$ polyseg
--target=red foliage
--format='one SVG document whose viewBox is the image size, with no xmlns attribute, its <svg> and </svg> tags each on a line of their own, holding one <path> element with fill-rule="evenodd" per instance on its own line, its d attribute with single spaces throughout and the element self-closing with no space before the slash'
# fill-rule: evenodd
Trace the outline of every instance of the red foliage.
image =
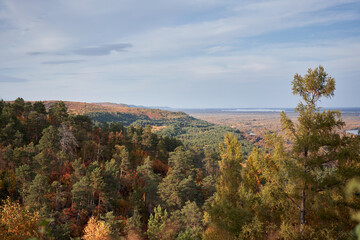
<svg viewBox="0 0 360 240">
<path fill-rule="evenodd" d="M 154 159 L 153 162 L 153 168 L 155 173 L 159 173 L 164 176 L 165 176 L 167 172 L 169 167 L 168 166 L 168 165 L 164 163 L 157 159 Z"/>
</svg>

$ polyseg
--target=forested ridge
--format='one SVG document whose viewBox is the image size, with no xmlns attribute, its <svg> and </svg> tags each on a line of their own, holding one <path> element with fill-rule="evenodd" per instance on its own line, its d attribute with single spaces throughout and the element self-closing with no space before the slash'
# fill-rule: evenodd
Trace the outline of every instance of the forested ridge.
<svg viewBox="0 0 360 240">
<path fill-rule="evenodd" d="M 132 126 L 140 126 L 144 127 L 148 125 L 152 126 L 153 132 L 163 136 L 174 137 L 180 140 L 186 147 L 197 148 L 206 148 L 209 150 L 217 150 L 219 142 L 223 141 L 225 133 L 231 132 L 238 138 L 242 146 L 242 151 L 245 156 L 252 150 L 252 144 L 244 137 L 244 133 L 232 128 L 218 125 L 194 118 L 183 112 L 168 111 L 159 109 L 134 107 L 124 104 L 110 103 L 106 102 L 100 103 L 89 103 L 81 102 L 63 101 L 67 109 L 69 114 L 76 115 L 82 115 L 89 116 L 96 126 L 100 126 L 104 123 L 119 123 L 125 127 Z M 56 101 L 43 101 L 45 108 L 49 109 L 52 104 L 56 103 Z"/>
<path fill-rule="evenodd" d="M 203 121 L 194 122 L 190 117 L 170 124 L 155 132 L 152 126 L 159 126 L 151 119 L 138 119 L 123 125 L 110 119 L 94 122 L 89 116 L 70 114 L 64 102 L 54 102 L 46 108 L 43 102 L 25 102 L 21 97 L 12 102 L 0 101 L 0 221 L 0 239 L 224 239 L 358 239 L 360 227 L 356 224 L 360 219 L 357 213 L 360 209 L 360 181 L 359 136 L 339 133 L 344 124 L 338 111 L 322 110 L 318 105 L 321 98 L 334 96 L 335 80 L 320 66 L 314 70 L 309 69 L 305 76 L 294 75 L 292 92 L 302 98 L 296 110 L 300 114 L 296 122 L 291 121 L 285 113 L 281 113 L 282 134 L 274 133 L 267 136 L 265 149 L 254 148 L 251 152 L 245 151 L 239 133 L 229 129 L 221 141 L 214 143 L 214 135 L 203 135 L 198 140 L 186 143 L 186 139 L 217 128 Z M 208 146 L 217 144 L 217 148 L 205 146 L 206 138 L 209 142 Z M 284 141 L 291 143 L 289 148 L 284 148 Z"/>
<path fill-rule="evenodd" d="M 175 116 L 167 117 L 151 118 L 146 115 L 140 115 L 118 112 L 93 112 L 86 114 L 97 124 L 106 123 L 110 122 L 119 123 L 125 126 L 145 126 L 149 125 L 153 126 L 156 133 L 163 136 L 174 137 L 182 141 L 182 142 L 186 147 L 195 148 L 205 148 L 209 150 L 217 150 L 219 142 L 223 141 L 225 133 L 231 133 L 238 138 L 241 143 L 243 154 L 247 155 L 252 150 L 252 145 L 244 136 L 240 131 L 232 128 L 213 124 L 206 121 L 197 119 L 181 112 L 171 112 Z M 163 111 L 161 110 L 151 109 L 151 111 Z"/>
<path fill-rule="evenodd" d="M 130 107 L 124 104 L 106 103 L 90 103 L 65 101 L 64 103 L 70 114 L 89 116 L 94 122 L 97 127 L 104 123 L 119 123 L 124 126 L 142 126 L 151 125 L 156 133 L 164 136 L 175 137 L 181 140 L 186 147 L 190 147 L 207 148 L 213 150 L 217 150 L 219 142 L 223 141 L 225 133 L 231 132 L 238 138 L 242 145 L 242 150 L 246 157 L 252 148 L 252 144 L 244 137 L 243 133 L 238 130 L 223 126 L 216 125 L 205 121 L 194 118 L 183 112 L 178 112 L 156 109 L 148 108 Z M 44 104 L 47 110 L 55 101 L 44 101 Z"/>
</svg>

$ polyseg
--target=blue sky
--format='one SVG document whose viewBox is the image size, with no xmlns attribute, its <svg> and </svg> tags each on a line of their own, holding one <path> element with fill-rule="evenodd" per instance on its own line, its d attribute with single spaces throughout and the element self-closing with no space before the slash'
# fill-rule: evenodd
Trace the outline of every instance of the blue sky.
<svg viewBox="0 0 360 240">
<path fill-rule="evenodd" d="M 246 1 L 202 0 L 155 0 L 151 1 L 119 0 L 31 0 L 1 0 L 0 5 L 0 99 L 12 100 L 20 96 L 27 100 L 64 100 L 90 102 L 113 102 L 142 105 L 196 108 L 209 107 L 294 107 L 300 98 L 291 95 L 291 82 L 295 73 L 305 74 L 308 68 L 314 68 L 321 64 L 336 81 L 337 87 L 334 98 L 321 103 L 328 107 L 360 107 L 360 1 L 312 0 L 295 1 L 289 0 Z"/>
</svg>

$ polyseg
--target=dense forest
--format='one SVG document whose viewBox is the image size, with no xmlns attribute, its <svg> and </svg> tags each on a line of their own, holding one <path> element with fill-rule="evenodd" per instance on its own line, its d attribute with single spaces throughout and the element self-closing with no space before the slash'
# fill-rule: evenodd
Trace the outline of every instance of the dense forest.
<svg viewBox="0 0 360 240">
<path fill-rule="evenodd" d="M 251 152 L 241 150 L 246 146 L 236 134 L 229 129 L 222 141 L 214 143 L 211 134 L 186 144 L 169 130 L 155 132 L 148 119 L 140 119 L 124 125 L 112 120 L 94 123 L 89 116 L 70 114 L 64 102 L 56 102 L 47 108 L 42 102 L 25 102 L 21 97 L 12 102 L 0 101 L 0 235 L 1 239 L 187 239 L 357 239 L 360 231 L 357 223 L 360 219 L 356 213 L 360 210 L 359 185 L 360 162 L 359 155 L 360 136 L 339 133 L 344 124 L 338 111 L 322 110 L 318 105 L 321 98 L 334 96 L 335 82 L 320 66 L 314 70 L 310 69 L 304 77 L 296 74 L 292 83 L 293 93 L 303 98 L 295 110 L 300 114 L 296 122 L 291 121 L 285 113 L 281 113 L 282 134 L 278 133 L 269 134 L 266 139 L 266 148 L 253 148 Z M 197 135 L 197 128 L 215 128 L 202 121 L 185 126 L 189 139 Z M 178 122 L 171 125 L 174 133 L 185 128 Z M 210 146 L 216 144 L 217 148 L 208 147 L 202 142 L 196 147 L 196 142 L 207 138 Z M 286 140 L 291 147 L 283 147 Z"/>
<path fill-rule="evenodd" d="M 232 128 L 218 125 L 194 118 L 183 112 L 178 112 L 149 108 L 130 107 L 130 105 L 110 103 L 90 103 L 65 101 L 64 103 L 68 109 L 69 114 L 89 116 L 93 121 L 95 126 L 100 127 L 104 123 L 119 123 L 124 126 L 140 126 L 144 127 L 151 124 L 153 132 L 163 136 L 174 137 L 181 140 L 184 146 L 191 148 L 205 148 L 210 151 L 217 150 L 219 142 L 223 141 L 225 134 L 230 132 L 239 139 L 242 146 L 242 151 L 245 157 L 252 149 L 253 145 L 245 138 L 244 133 Z M 55 101 L 44 101 L 44 104 L 47 110 Z"/>
<path fill-rule="evenodd" d="M 244 136 L 240 131 L 232 128 L 213 124 L 206 121 L 200 120 L 181 112 L 172 112 L 171 116 L 166 117 L 162 116 L 157 118 L 152 118 L 144 114 L 137 115 L 133 113 L 115 112 L 90 112 L 85 114 L 90 117 L 97 125 L 104 123 L 119 123 L 125 126 L 140 126 L 144 127 L 148 125 L 152 125 L 156 133 L 163 136 L 174 137 L 182 141 L 184 146 L 190 148 L 197 148 L 206 149 L 210 151 L 213 151 L 218 149 L 219 142 L 223 141 L 224 137 L 227 133 L 231 133 L 238 139 L 242 146 L 242 152 L 246 157 L 252 149 L 252 145 Z M 169 111 L 167 111 L 152 109 L 145 109 L 146 113 L 149 111 L 158 111 L 163 114 Z"/>
</svg>

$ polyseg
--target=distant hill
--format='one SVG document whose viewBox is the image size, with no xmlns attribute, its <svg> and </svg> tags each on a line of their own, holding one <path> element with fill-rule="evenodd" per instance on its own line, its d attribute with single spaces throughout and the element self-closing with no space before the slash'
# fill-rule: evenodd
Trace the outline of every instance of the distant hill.
<svg viewBox="0 0 360 240">
<path fill-rule="evenodd" d="M 94 104 L 107 107 L 130 107 L 129 105 L 120 103 L 103 102 L 102 102 L 97 102 L 99 103 L 94 103 Z"/>
<path fill-rule="evenodd" d="M 179 118 L 184 117 L 185 113 L 166 111 L 157 109 L 149 108 L 130 107 L 129 105 L 123 104 L 113 103 L 107 102 L 93 103 L 77 102 L 67 101 L 63 101 L 67 107 L 69 112 L 75 114 L 89 115 L 93 116 L 99 113 L 110 113 L 114 115 L 121 114 L 126 114 L 128 118 L 131 114 L 137 117 L 143 118 L 143 117 L 151 119 L 168 119 Z M 43 101 L 46 108 L 49 108 L 53 103 L 58 101 Z"/>
<path fill-rule="evenodd" d="M 105 102 L 103 103 L 93 103 L 75 102 L 63 101 L 68 108 L 69 113 L 87 115 L 97 124 L 116 122 L 125 126 L 134 125 L 138 125 L 142 126 L 151 125 L 157 133 L 167 136 L 175 137 L 183 141 L 184 145 L 205 148 L 217 149 L 220 142 L 222 142 L 225 134 L 229 132 L 233 133 L 239 140 L 243 147 L 243 151 L 245 155 L 251 151 L 252 145 L 239 130 L 213 124 L 206 121 L 194 118 L 183 112 L 178 112 L 149 108 L 130 107 L 130 105 Z M 47 108 L 56 101 L 44 101 L 44 103 Z"/>
</svg>

